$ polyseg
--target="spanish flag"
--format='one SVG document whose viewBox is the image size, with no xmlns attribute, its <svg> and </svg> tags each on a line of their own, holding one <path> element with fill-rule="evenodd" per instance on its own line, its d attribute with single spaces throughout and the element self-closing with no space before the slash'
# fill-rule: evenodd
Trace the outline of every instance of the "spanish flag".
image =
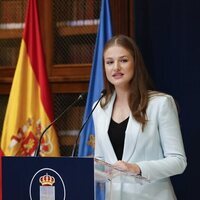
<svg viewBox="0 0 200 200">
<path fill-rule="evenodd" d="M 19 56 L 13 81 L 11 89 L 4 122 L 1 143 L 1 148 L 5 156 L 33 156 L 37 146 L 39 138 L 43 130 L 50 124 L 53 119 L 53 114 L 47 75 L 42 47 L 41 39 L 38 16 L 37 0 L 28 0 L 27 11 L 24 30 L 22 38 Z M 54 127 L 51 127 L 45 134 L 41 144 L 40 152 L 40 156 L 59 156 L 59 148 L 57 136 Z"/>
</svg>

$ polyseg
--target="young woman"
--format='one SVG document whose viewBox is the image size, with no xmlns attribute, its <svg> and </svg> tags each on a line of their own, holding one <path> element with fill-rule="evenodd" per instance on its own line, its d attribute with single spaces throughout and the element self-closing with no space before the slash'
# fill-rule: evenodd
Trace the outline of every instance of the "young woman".
<svg viewBox="0 0 200 200">
<path fill-rule="evenodd" d="M 154 91 L 152 91 L 152 86 L 140 52 L 134 41 L 129 37 L 122 35 L 118 35 L 109 40 L 105 46 L 103 57 L 105 75 L 104 73 L 106 95 L 98 106 L 93 115 L 95 130 L 95 157 L 100 158 L 120 169 L 129 171 L 146 178 L 151 182 L 140 185 L 123 182 L 113 184 L 112 191 L 107 191 L 108 193 L 112 192 L 112 200 L 130 200 L 134 199 L 139 200 L 175 200 L 176 197 L 169 177 L 174 175 L 183 173 L 187 165 L 181 133 L 176 105 L 172 96 Z"/>
</svg>

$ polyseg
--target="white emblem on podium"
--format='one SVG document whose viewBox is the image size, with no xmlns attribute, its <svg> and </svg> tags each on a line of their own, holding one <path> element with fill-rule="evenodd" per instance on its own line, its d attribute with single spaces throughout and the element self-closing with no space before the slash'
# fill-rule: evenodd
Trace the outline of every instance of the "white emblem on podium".
<svg viewBox="0 0 200 200">
<path fill-rule="evenodd" d="M 30 182 L 29 189 L 29 194 L 30 200 L 66 200 L 66 189 L 65 184 L 62 178 L 58 172 L 53 169 L 49 168 L 41 168 L 43 169 L 39 169 L 33 176 Z"/>
<path fill-rule="evenodd" d="M 40 191 L 40 200 L 55 200 L 55 186 L 52 185 L 55 183 L 55 179 L 54 177 L 47 174 L 43 176 L 42 175 L 39 179 L 40 184 L 41 182 Z"/>
</svg>

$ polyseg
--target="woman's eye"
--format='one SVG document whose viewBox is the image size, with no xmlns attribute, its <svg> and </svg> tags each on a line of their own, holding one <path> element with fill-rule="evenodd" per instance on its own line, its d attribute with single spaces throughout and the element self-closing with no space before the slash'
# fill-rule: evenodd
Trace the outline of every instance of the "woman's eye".
<svg viewBox="0 0 200 200">
<path fill-rule="evenodd" d="M 128 59 L 122 59 L 121 62 L 124 63 L 128 62 Z"/>
<path fill-rule="evenodd" d="M 106 65 L 107 64 L 109 65 L 113 63 L 113 61 L 106 61 Z"/>
</svg>

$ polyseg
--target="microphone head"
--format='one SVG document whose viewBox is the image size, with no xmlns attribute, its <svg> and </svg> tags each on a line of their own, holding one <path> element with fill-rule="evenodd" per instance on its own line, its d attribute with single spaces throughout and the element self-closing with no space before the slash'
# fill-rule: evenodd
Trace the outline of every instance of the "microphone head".
<svg viewBox="0 0 200 200">
<path fill-rule="evenodd" d="M 79 100 L 83 100 L 83 101 L 87 99 L 87 97 L 88 93 L 86 92 L 81 94 L 80 94 L 78 98 Z"/>
<path fill-rule="evenodd" d="M 104 89 L 101 91 L 101 95 L 102 97 L 106 95 L 107 92 L 106 89 Z"/>
</svg>

